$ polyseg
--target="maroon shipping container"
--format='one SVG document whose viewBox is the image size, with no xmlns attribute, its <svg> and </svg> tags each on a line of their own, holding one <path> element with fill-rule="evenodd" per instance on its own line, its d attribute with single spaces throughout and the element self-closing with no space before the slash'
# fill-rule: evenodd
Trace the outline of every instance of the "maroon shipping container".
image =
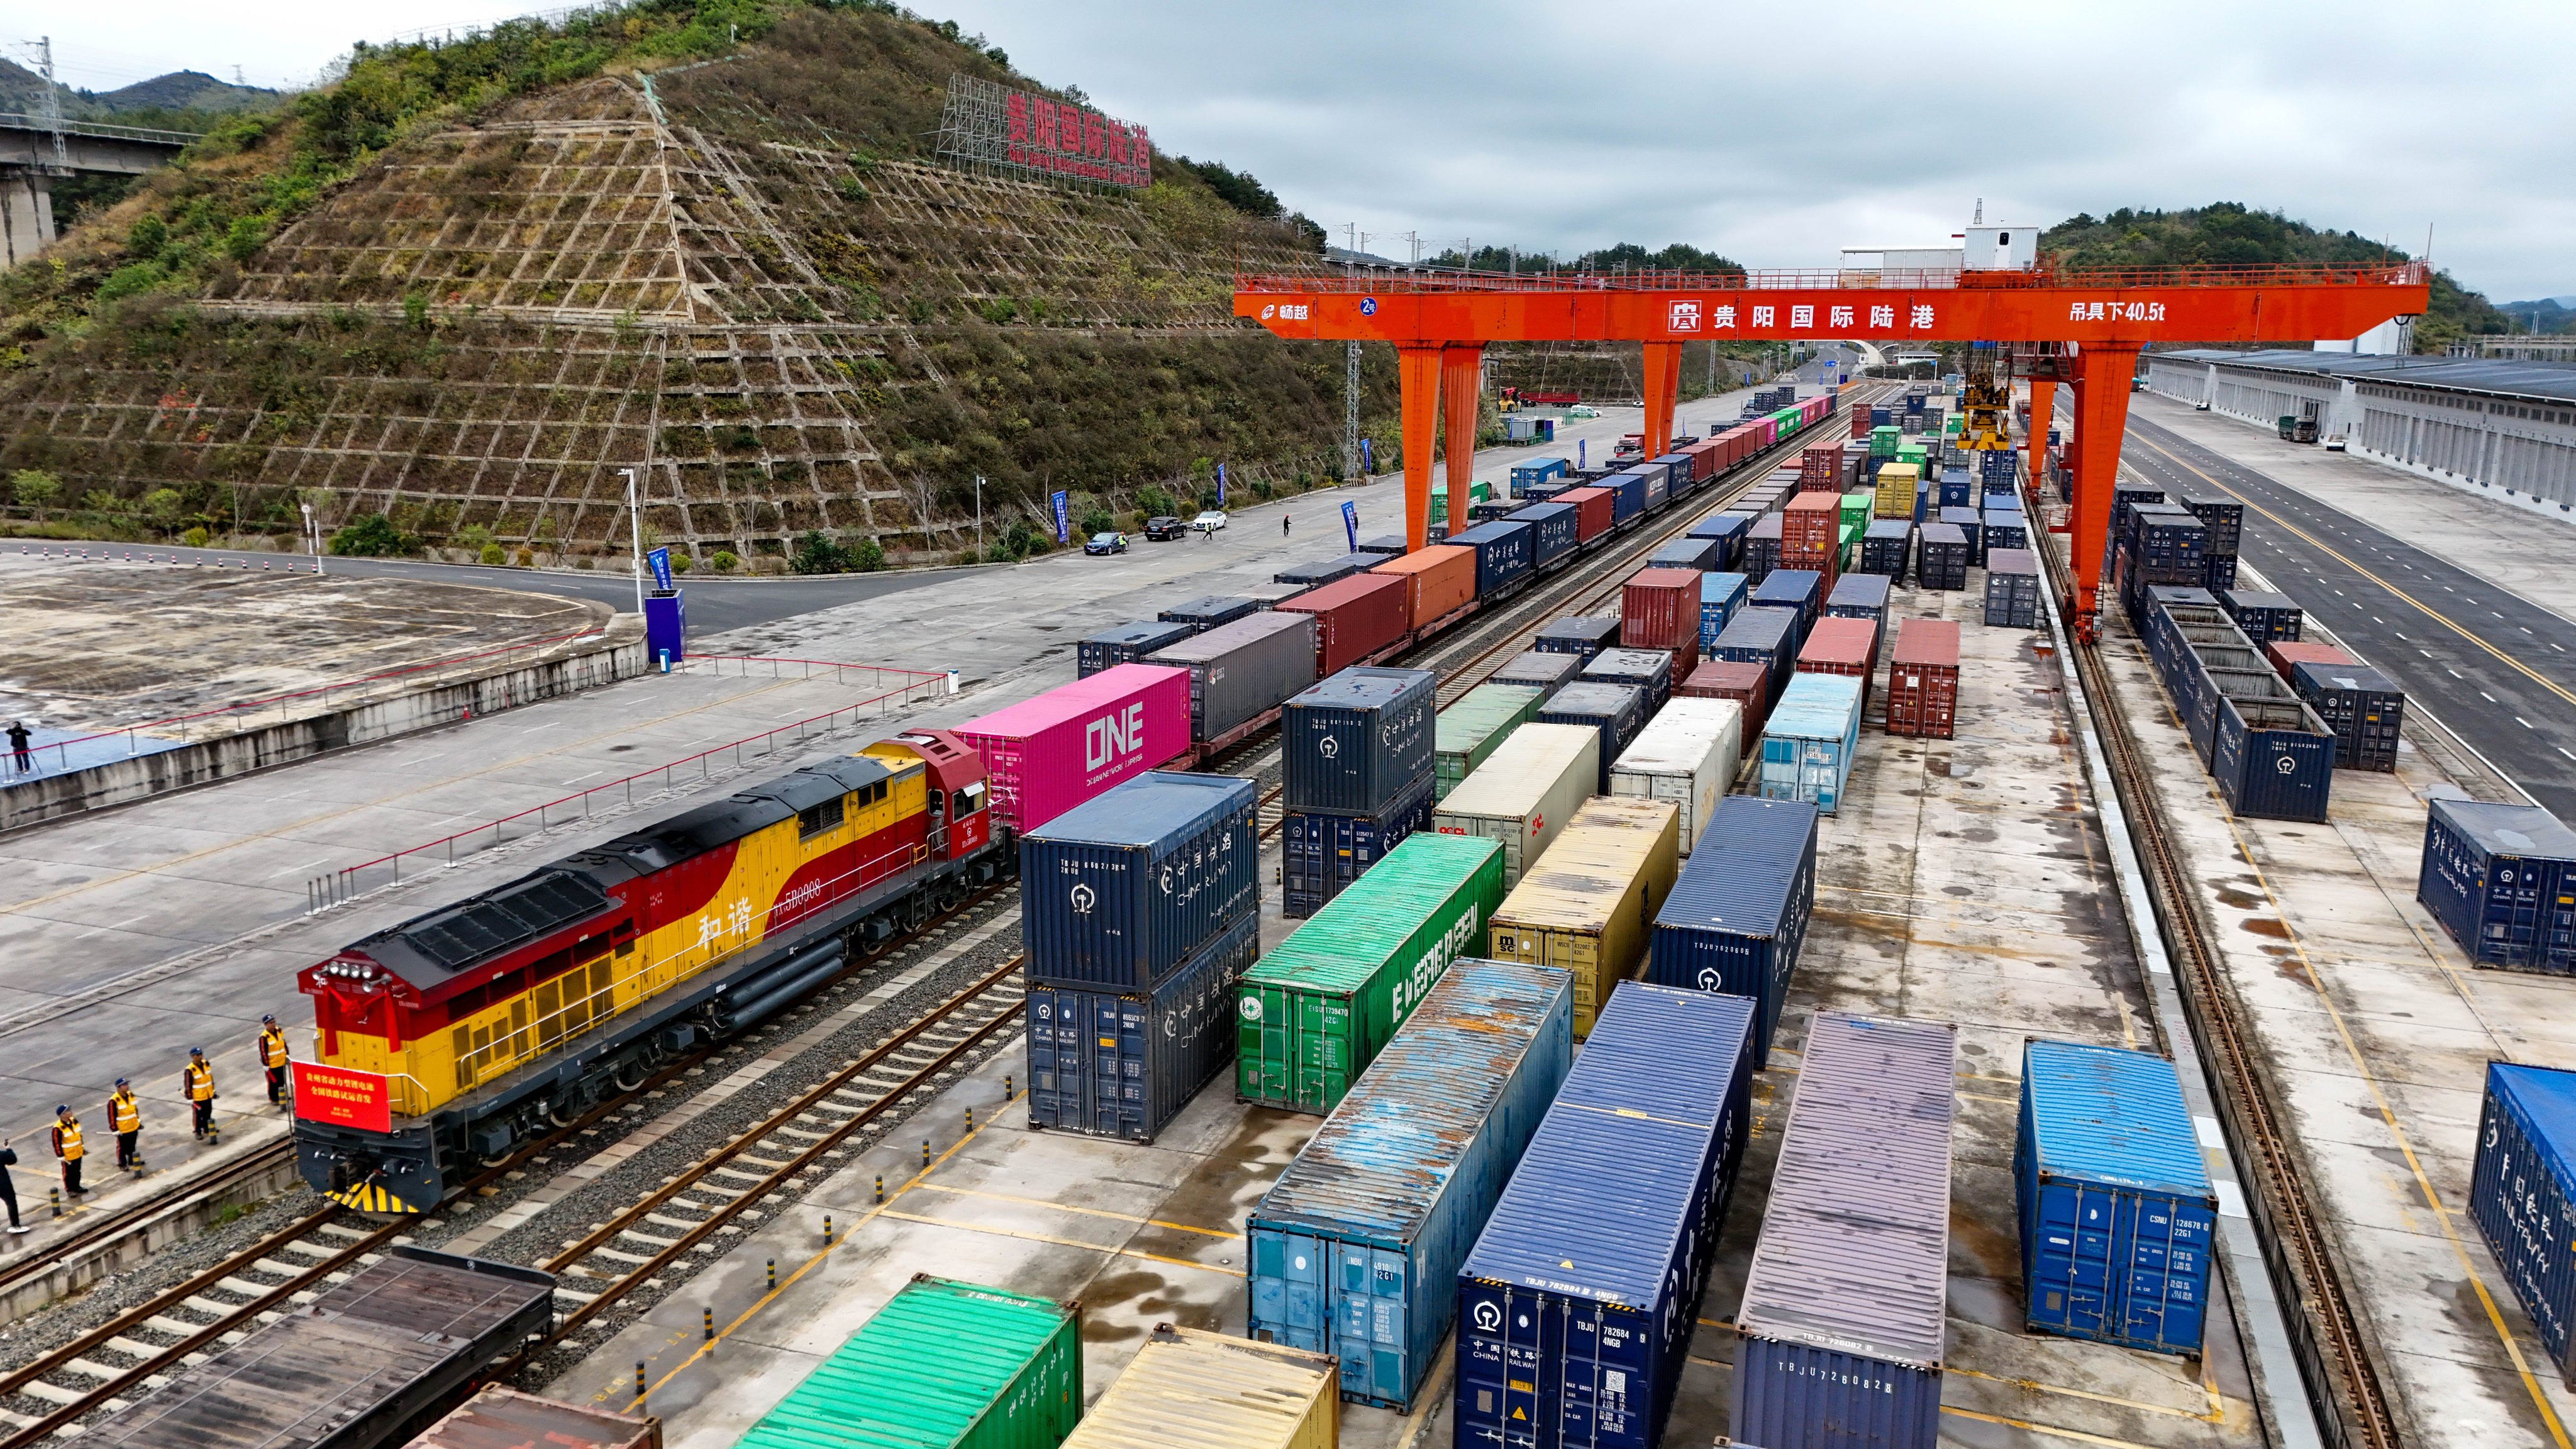
<svg viewBox="0 0 2576 1449">
<path fill-rule="evenodd" d="M 1558 495 L 1554 501 L 1573 505 L 1576 509 L 1578 542 L 1586 542 L 1608 531 L 1612 523 L 1614 502 L 1610 491 L 1593 487 L 1568 490 Z"/>
<path fill-rule="evenodd" d="M 1397 641 L 1408 629 L 1408 590 L 1404 579 L 1380 573 L 1365 572 L 1340 579 L 1277 604 L 1277 612 L 1303 612 L 1316 616 L 1316 677 L 1320 680 L 1362 661 Z"/>
<path fill-rule="evenodd" d="M 1737 701 L 1743 708 L 1743 737 L 1747 742 L 1758 740 L 1767 712 L 1768 666 L 1757 662 L 1713 661 L 1697 665 L 1673 690 L 1677 697 L 1724 699 Z"/>
<path fill-rule="evenodd" d="M 1870 409 L 1864 406 L 1851 409 L 1851 436 L 1855 438 L 1867 438 L 1871 430 Z"/>
<path fill-rule="evenodd" d="M 1715 438 L 1709 438 L 1680 450 L 1694 460 L 1694 484 L 1703 483 L 1719 474 L 1725 465 L 1722 442 Z"/>
<path fill-rule="evenodd" d="M 1889 669 L 1889 691 L 1886 702 L 1886 728 L 1890 735 L 1954 738 L 1959 679 L 1958 653 L 1959 625 L 1954 621 L 1910 617 L 1899 621 Z"/>
<path fill-rule="evenodd" d="M 1824 492 L 1840 493 L 1842 478 L 1842 451 L 1840 442 L 1814 444 L 1802 450 L 1799 456 L 1800 491 L 1805 493 Z"/>
<path fill-rule="evenodd" d="M 1646 568 L 1631 576 L 1624 585 L 1621 616 L 1620 643 L 1625 648 L 1663 650 L 1695 649 L 1700 626 L 1701 572 L 1676 568 Z"/>
<path fill-rule="evenodd" d="M 1792 551 L 1807 553 L 1831 552 L 1838 547 L 1841 512 L 1840 493 L 1802 493 L 1788 500 L 1782 511 L 1782 544 L 1784 559 Z"/>
<path fill-rule="evenodd" d="M 1862 681 L 1861 704 L 1866 713 L 1877 653 L 1877 625 L 1869 620 L 1828 616 L 1817 620 L 1810 630 L 1796 660 L 1796 672 L 1854 676 Z"/>
<path fill-rule="evenodd" d="M 1370 571 L 1375 574 L 1400 578 L 1407 586 L 1408 629 L 1417 630 L 1466 606 L 1475 598 L 1476 550 L 1448 545 L 1435 545 L 1394 558 Z"/>
<path fill-rule="evenodd" d="M 2315 642 L 2273 641 L 2264 646 L 2267 659 L 2283 680 L 2288 681 L 2296 664 L 2307 663 L 2358 666 L 2359 662 L 2337 647 Z"/>
</svg>

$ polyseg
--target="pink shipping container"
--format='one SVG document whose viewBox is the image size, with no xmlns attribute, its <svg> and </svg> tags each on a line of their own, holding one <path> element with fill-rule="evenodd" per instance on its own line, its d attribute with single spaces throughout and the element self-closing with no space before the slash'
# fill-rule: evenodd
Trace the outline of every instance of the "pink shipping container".
<svg viewBox="0 0 2576 1449">
<path fill-rule="evenodd" d="M 1126 780 L 1173 760 L 1191 747 L 1190 673 L 1184 669 L 1128 662 L 958 725 L 954 732 L 985 760 L 995 825 L 1025 834 Z"/>
</svg>

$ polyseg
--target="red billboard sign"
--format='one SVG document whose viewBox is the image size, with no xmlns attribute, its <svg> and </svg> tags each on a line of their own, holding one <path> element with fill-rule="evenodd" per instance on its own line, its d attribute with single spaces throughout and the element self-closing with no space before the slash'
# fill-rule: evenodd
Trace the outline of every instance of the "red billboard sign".
<svg viewBox="0 0 2576 1449">
<path fill-rule="evenodd" d="M 993 165 L 1059 177 L 1141 189 L 1151 184 L 1151 145 L 1145 126 L 1116 120 L 1088 107 L 960 74 L 951 76 L 941 132 L 940 153 L 960 161 Z"/>
<path fill-rule="evenodd" d="M 294 1115 L 300 1119 L 383 1134 L 391 1130 L 391 1102 L 390 1079 L 381 1074 L 296 1061 L 293 1065 Z"/>
</svg>

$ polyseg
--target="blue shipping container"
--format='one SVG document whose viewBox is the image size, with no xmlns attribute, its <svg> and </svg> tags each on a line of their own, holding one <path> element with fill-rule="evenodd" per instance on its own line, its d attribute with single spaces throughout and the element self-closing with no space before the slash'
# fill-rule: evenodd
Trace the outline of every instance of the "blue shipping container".
<svg viewBox="0 0 2576 1449">
<path fill-rule="evenodd" d="M 2576 1369 L 2576 1257 L 2567 1252 L 2571 1225 L 2576 1223 L 2576 1072 L 2494 1061 L 2489 1066 L 2470 1194 L 2470 1213 L 2529 1316 L 2548 1355 L 2566 1378 Z"/>
<path fill-rule="evenodd" d="M 1635 686 L 1646 694 L 1645 712 L 1650 717 L 1669 701 L 1674 682 L 1675 656 L 1671 651 L 1620 648 L 1604 650 L 1587 663 L 1581 676 L 1582 681 Z"/>
<path fill-rule="evenodd" d="M 1968 547 L 1968 560 L 1971 565 L 1981 566 L 1984 559 L 1981 524 L 1982 517 L 1975 508 L 1968 506 L 1946 506 L 1940 509 L 1939 522 L 1958 528 Z"/>
<path fill-rule="evenodd" d="M 1509 490 L 1512 497 L 1525 497 L 1527 488 L 1531 485 L 1563 478 L 1571 467 L 1570 460 L 1559 457 L 1532 460 L 1512 466 L 1509 477 Z"/>
<path fill-rule="evenodd" d="M 1161 621 L 1191 624 L 1200 632 L 1246 617 L 1260 610 L 1263 601 L 1254 597 L 1211 595 L 1188 600 L 1163 611 L 1157 616 Z"/>
<path fill-rule="evenodd" d="M 1572 977 L 1563 970 L 1468 958 L 1456 960 L 1252 1211 L 1248 1219 L 1249 1337 L 1338 1357 L 1342 1398 L 1403 1411 L 1425 1378 L 1456 1311 L 1458 1270 L 1566 1075 L 1571 1059 Z"/>
<path fill-rule="evenodd" d="M 1758 771 L 1759 792 L 1764 798 L 1809 801 L 1825 814 L 1835 814 L 1855 760 L 1865 681 L 1853 676 L 1795 673 L 1765 719 Z"/>
<path fill-rule="evenodd" d="M 1078 672 L 1084 678 L 1123 663 L 1137 662 L 1155 652 L 1189 638 L 1198 631 L 1195 625 L 1158 620 L 1136 622 L 1109 627 L 1080 640 L 1077 647 Z"/>
<path fill-rule="evenodd" d="M 1573 551 L 1578 542 L 1579 512 L 1573 505 L 1555 502 L 1541 502 L 1528 505 L 1510 515 L 1511 521 L 1527 524 L 1531 531 L 1533 566 L 1544 570 Z"/>
<path fill-rule="evenodd" d="M 1823 1012 L 1810 1029 L 1740 1310 L 1728 1432 L 1734 1443 L 1766 1449 L 1935 1449 L 1938 1440 L 1945 1319 L 1957 1028 L 1944 1024 Z"/>
<path fill-rule="evenodd" d="M 1649 716 L 1645 690 L 1629 685 L 1579 680 L 1554 694 L 1534 717 L 1535 722 L 1590 726 L 1602 734 L 1597 794 L 1610 795 L 1610 772 L 1613 764 L 1643 728 Z"/>
<path fill-rule="evenodd" d="M 1751 1002 L 1621 982 L 1616 986 L 1460 1273 L 1454 1444 L 1650 1449 L 1663 1435 L 1749 1128 Z M 1572 1279 L 1564 1265 L 1577 1260 L 1584 1270 Z"/>
<path fill-rule="evenodd" d="M 1839 577 L 1827 598 L 1824 611 L 1828 617 L 1865 619 L 1880 626 L 1882 635 L 1886 632 L 1886 612 L 1890 597 L 1891 581 L 1886 575 L 1874 573 L 1855 573 Z"/>
<path fill-rule="evenodd" d="M 1596 485 L 1612 494 L 1613 527 L 1640 516 L 1648 507 L 1648 479 L 1643 471 L 1631 470 L 1601 478 Z"/>
<path fill-rule="evenodd" d="M 1702 519 L 1689 530 L 1688 536 L 1716 540 L 1722 548 L 1711 568 L 1732 569 L 1738 565 L 1746 533 L 1753 520 L 1750 514 L 1719 512 Z"/>
<path fill-rule="evenodd" d="M 1259 861 L 1254 819 L 1257 785 L 1247 778 L 1154 771 L 1136 777 L 1055 818 L 1021 839 L 1023 930 L 1031 979 L 1096 985 L 1131 991 L 1151 990 L 1192 954 L 1258 909 Z"/>
<path fill-rule="evenodd" d="M 1349 667 L 1291 698 L 1283 708 L 1281 730 L 1284 808 L 1292 811 L 1376 814 L 1430 773 L 1436 745 L 1437 676 L 1433 671 L 1362 666 Z"/>
<path fill-rule="evenodd" d="M 1485 599 L 1530 577 L 1536 566 L 1533 531 L 1528 525 L 1514 521 L 1498 520 L 1477 525 L 1452 534 L 1447 540 L 1450 545 L 1474 549 L 1476 557 L 1476 595 Z"/>
<path fill-rule="evenodd" d="M 1697 848 L 1685 860 L 1675 886 L 1656 917 L 1643 978 L 1655 984 L 1744 997 L 1757 1002 L 1753 1065 L 1765 1069 L 1812 908 L 1819 815 L 1812 803 L 1733 795 L 1720 798 Z"/>
<path fill-rule="evenodd" d="M 1715 645 L 1719 637 L 1749 596 L 1749 582 L 1743 574 L 1731 572 L 1711 572 L 1703 575 L 1701 584 L 1700 649 L 1705 656 Z"/>
<path fill-rule="evenodd" d="M 1358 554 L 1346 553 L 1331 559 L 1292 566 L 1273 575 L 1274 582 L 1296 585 L 1304 589 L 1313 589 L 1360 571 L 1366 563 Z"/>
<path fill-rule="evenodd" d="M 1622 621 L 1616 616 L 1569 616 L 1554 620 L 1539 629 L 1532 640 L 1532 649 L 1539 652 L 1573 654 L 1586 663 L 1603 649 L 1616 646 Z"/>
<path fill-rule="evenodd" d="M 1650 555 L 1644 566 L 1652 568 L 1679 568 L 1705 572 L 1716 565 L 1712 562 L 1724 551 L 1717 540 L 1685 537 L 1665 544 Z"/>
<path fill-rule="evenodd" d="M 2220 603 L 2246 634 L 2258 645 L 2279 641 L 2300 641 L 2302 633 L 2304 613 L 2292 599 L 2276 593 L 2228 588 L 2214 591 Z"/>
<path fill-rule="evenodd" d="M 1863 533 L 1859 553 L 1857 572 L 1887 577 L 1901 584 L 1907 575 L 1914 535 L 1914 524 L 1904 519 L 1874 520 Z"/>
<path fill-rule="evenodd" d="M 1747 529 L 1736 565 L 1757 585 L 1778 567 L 1781 549 L 1783 521 L 1777 511 L 1763 513 Z"/>
<path fill-rule="evenodd" d="M 2417 896 L 2475 963 L 2508 969 L 2551 974 L 2576 974 L 2576 834 L 2542 807 L 2437 799 L 2430 804 Z"/>
<path fill-rule="evenodd" d="M 1769 671 L 1765 699 L 1777 699 L 1785 689 L 1795 661 L 1796 649 L 1790 642 L 1795 625 L 1794 611 L 1783 609 L 1759 609 L 1747 605 L 1728 624 L 1711 649 L 1711 657 L 1731 661 L 1763 664 Z"/>
<path fill-rule="evenodd" d="M 1748 602 L 1755 608 L 1781 608 L 1795 611 L 1797 622 L 1790 639 L 1790 652 L 1794 656 L 1821 613 L 1822 595 L 1822 575 L 1812 570 L 1782 568 L 1774 571 L 1753 589 Z"/>
<path fill-rule="evenodd" d="M 1294 920 L 1309 917 L 1413 833 L 1428 828 L 1436 800 L 1436 782 L 1428 771 L 1394 801 L 1375 814 L 1319 813 L 1289 810 L 1282 821 L 1283 915 Z"/>
<path fill-rule="evenodd" d="M 1259 956 L 1259 916 L 1255 912 L 1201 951 L 1147 995 L 1031 980 L 1025 996 L 1030 1125 L 1150 1143 L 1203 1086 L 1229 1069 L 1236 1053 L 1236 983 Z"/>
<path fill-rule="evenodd" d="M 2337 740 L 2308 706 L 2295 700 L 2242 700 L 2224 696 L 2216 704 L 2216 736 L 2209 765 L 2230 808 L 2239 816 L 2311 822 L 2326 821 Z"/>
<path fill-rule="evenodd" d="M 2026 1041 L 2014 1168 L 2027 1327 L 2036 1330 L 2156 1352 L 2197 1356 L 2203 1339 L 2216 1203 L 2174 1065 L 2159 1055 L 2106 1047 L 2034 1040 Z"/>
</svg>

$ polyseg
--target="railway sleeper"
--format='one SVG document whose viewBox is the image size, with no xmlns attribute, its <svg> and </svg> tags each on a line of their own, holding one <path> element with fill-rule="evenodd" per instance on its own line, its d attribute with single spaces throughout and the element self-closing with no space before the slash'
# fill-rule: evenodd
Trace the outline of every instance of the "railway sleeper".
<svg viewBox="0 0 2576 1449">
<path fill-rule="evenodd" d="M 191 1323 L 165 1315 L 155 1315 L 144 1320 L 140 1326 L 183 1339 L 194 1334 L 206 1325 Z"/>
<path fill-rule="evenodd" d="M 300 1256 L 316 1259 L 328 1258 L 339 1252 L 340 1248 L 322 1245 L 303 1239 L 297 1239 L 284 1244 L 282 1250 Z M 363 1233 L 350 1231 L 349 1238 L 363 1238 Z"/>
<path fill-rule="evenodd" d="M 634 1267 L 641 1267 L 654 1261 L 654 1255 L 636 1255 L 601 1246 L 590 1250 L 593 1256 Z"/>
<path fill-rule="evenodd" d="M 104 1346 L 137 1359 L 147 1360 L 157 1357 L 165 1350 L 124 1336 L 120 1335 L 109 1338 Z"/>
<path fill-rule="evenodd" d="M 59 1406 L 69 1406 L 81 1403 L 89 1397 L 91 1391 L 66 1388 L 36 1378 L 19 1386 L 18 1393 Z"/>
<path fill-rule="evenodd" d="M 675 1237 L 666 1237 L 648 1233 L 636 1228 L 629 1227 L 621 1230 L 619 1236 L 625 1238 L 652 1245 L 657 1248 L 665 1249 L 678 1245 L 679 1239 Z"/>
<path fill-rule="evenodd" d="M 79 1375 L 105 1382 L 121 1376 L 124 1370 L 112 1367 L 87 1357 L 76 1357 L 57 1365 L 61 1371 Z"/>
</svg>

